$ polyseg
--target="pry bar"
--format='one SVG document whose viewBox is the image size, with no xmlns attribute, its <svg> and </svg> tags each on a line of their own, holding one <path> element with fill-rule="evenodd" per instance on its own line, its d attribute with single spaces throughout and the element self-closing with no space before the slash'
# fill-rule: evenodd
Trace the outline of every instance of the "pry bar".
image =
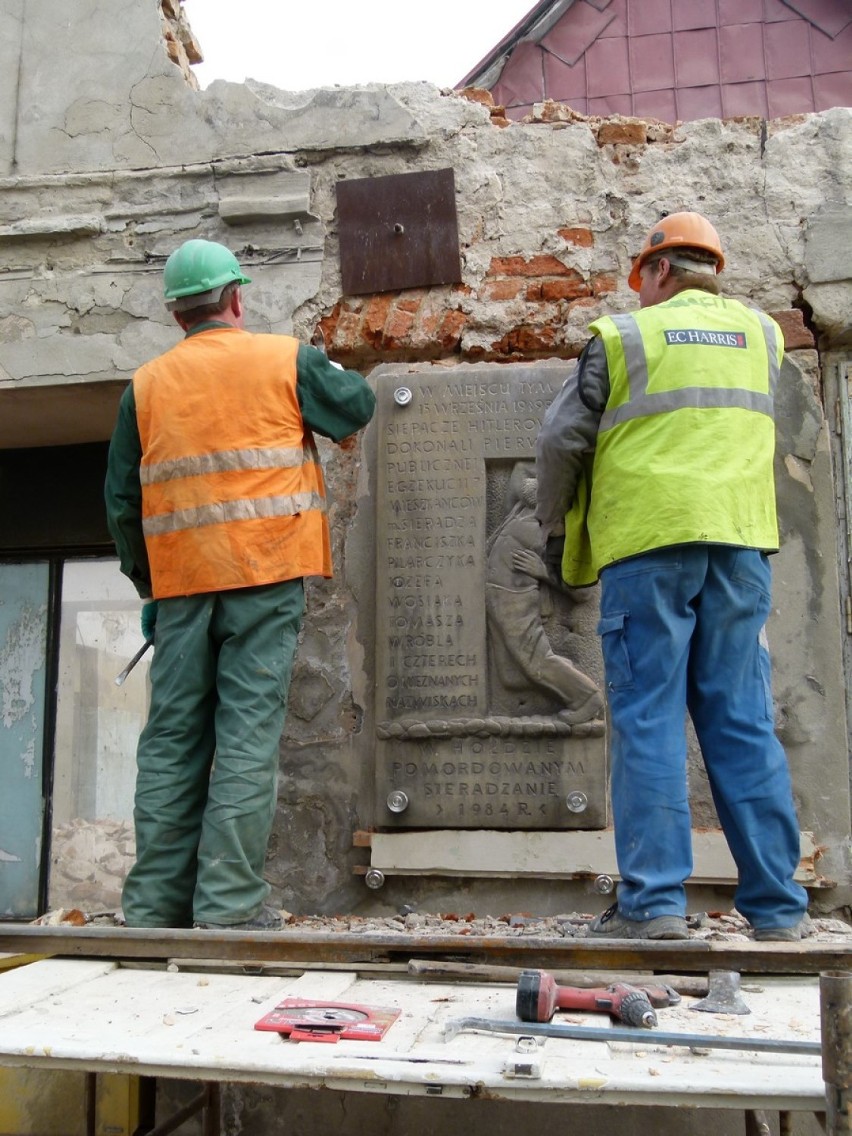
<svg viewBox="0 0 852 1136">
<path fill-rule="evenodd" d="M 651 1034 L 635 1028 L 610 1028 L 571 1026 L 564 1024 L 518 1022 L 509 1020 L 494 1020 L 472 1017 L 449 1020 L 443 1028 L 443 1040 L 449 1041 L 463 1031 L 480 1031 L 528 1036 L 541 1036 L 576 1040 L 610 1042 L 630 1042 L 644 1045 L 728 1049 L 806 1054 L 817 1056 L 821 1055 L 821 1043 L 813 1042 L 655 1031 Z"/>
</svg>

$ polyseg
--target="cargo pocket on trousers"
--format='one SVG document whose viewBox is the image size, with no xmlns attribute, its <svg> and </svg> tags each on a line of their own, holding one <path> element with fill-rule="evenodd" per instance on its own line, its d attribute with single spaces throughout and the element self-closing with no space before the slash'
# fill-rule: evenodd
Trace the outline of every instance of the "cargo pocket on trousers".
<svg viewBox="0 0 852 1136">
<path fill-rule="evenodd" d="M 600 637 L 605 667 L 606 686 L 608 690 L 617 690 L 631 687 L 633 683 L 632 671 L 626 637 L 627 612 L 600 618 L 597 630 Z"/>
</svg>

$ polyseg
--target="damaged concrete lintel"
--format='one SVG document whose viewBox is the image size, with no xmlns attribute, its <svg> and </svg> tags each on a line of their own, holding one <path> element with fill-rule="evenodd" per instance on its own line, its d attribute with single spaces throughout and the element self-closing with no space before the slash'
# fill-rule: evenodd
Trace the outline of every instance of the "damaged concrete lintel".
<svg viewBox="0 0 852 1136">
<path fill-rule="evenodd" d="M 312 175 L 306 170 L 284 169 L 272 170 L 240 168 L 238 181 L 226 179 L 222 171 L 217 171 L 216 186 L 219 216 L 227 225 L 235 226 L 253 223 L 274 222 L 320 223 L 320 218 L 310 212 Z"/>
<path fill-rule="evenodd" d="M 383 146 L 422 148 L 430 144 L 429 133 L 411 111 L 387 86 L 377 84 L 344 88 L 319 88 L 306 91 L 288 92 L 254 80 L 248 80 L 242 87 L 216 80 L 203 94 L 219 105 L 216 112 L 224 123 L 232 116 L 245 131 L 246 99 L 255 99 L 254 115 L 259 107 L 263 108 L 263 135 L 258 134 L 257 143 L 247 147 L 242 137 L 240 152 L 262 152 L 268 145 L 270 124 L 281 131 L 289 152 L 361 151 Z M 280 122 L 273 121 L 279 114 Z"/>
<path fill-rule="evenodd" d="M 44 216 L 0 226 L 0 240 L 18 240 L 28 238 L 40 238 L 54 236 L 94 236 L 103 232 L 103 222 L 99 216 Z"/>
<path fill-rule="evenodd" d="M 10 389 L 0 384 L 0 449 L 77 445 L 109 440 L 114 426 L 120 398 L 127 382 L 105 374 L 98 380 L 70 383 L 64 386 L 47 386 Z"/>
<path fill-rule="evenodd" d="M 319 217 L 309 212 L 307 200 L 301 197 L 286 196 L 285 197 L 251 198 L 245 197 L 229 198 L 219 202 L 219 215 L 225 223 L 234 226 L 264 221 L 309 223 L 321 221 Z"/>
<path fill-rule="evenodd" d="M 563 832 L 504 832 L 477 830 L 434 830 L 427 832 L 371 834 L 371 866 L 387 875 L 479 876 L 529 877 L 559 879 L 604 875 L 619 878 L 612 830 Z M 693 832 L 694 868 L 688 882 L 697 885 L 737 883 L 737 871 L 721 831 Z M 803 831 L 800 835 L 801 860 L 794 878 L 803 885 L 811 887 L 832 887 L 834 882 L 819 876 L 815 866 L 818 852 L 813 833 Z"/>
<path fill-rule="evenodd" d="M 283 173 L 293 176 L 308 178 L 309 174 L 294 170 L 292 154 L 282 151 L 239 157 L 232 157 L 139 169 L 117 169 L 24 175 L 17 177 L 0 177 L 0 192 L 46 189 L 53 190 L 65 190 L 83 188 L 90 186 L 107 186 L 117 198 L 116 190 L 121 186 L 148 182 L 156 178 L 167 182 L 178 176 L 184 178 L 196 176 L 208 177 L 240 176 Z"/>
</svg>

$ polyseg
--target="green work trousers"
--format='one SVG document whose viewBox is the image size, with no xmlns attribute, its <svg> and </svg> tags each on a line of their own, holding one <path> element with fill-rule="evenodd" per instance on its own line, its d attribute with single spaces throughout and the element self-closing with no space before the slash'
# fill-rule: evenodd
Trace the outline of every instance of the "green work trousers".
<svg viewBox="0 0 852 1136">
<path fill-rule="evenodd" d="M 152 693 L 148 720 L 139 740 L 134 817 L 138 858 L 124 883 L 123 912 L 129 927 L 191 927 L 195 921 L 229 924 L 247 921 L 260 911 L 270 889 L 263 877 L 265 855 L 275 811 L 279 751 L 294 655 L 304 610 L 303 580 L 298 579 L 265 586 L 162 600 L 159 604 L 151 675 Z"/>
</svg>

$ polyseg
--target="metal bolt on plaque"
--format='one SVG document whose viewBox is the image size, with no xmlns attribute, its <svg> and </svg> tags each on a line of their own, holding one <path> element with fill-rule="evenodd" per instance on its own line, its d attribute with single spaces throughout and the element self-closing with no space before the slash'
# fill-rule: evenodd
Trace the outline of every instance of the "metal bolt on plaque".
<svg viewBox="0 0 852 1136">
<path fill-rule="evenodd" d="M 566 799 L 566 804 L 569 810 L 574 813 L 580 813 L 586 810 L 588 806 L 588 799 L 585 793 L 576 790 L 569 793 Z"/>
<path fill-rule="evenodd" d="M 409 807 L 409 797 L 403 790 L 393 790 L 388 796 L 386 801 L 387 807 L 392 813 L 398 814 L 403 812 Z"/>
<path fill-rule="evenodd" d="M 600 874 L 595 879 L 593 883 L 593 889 L 596 893 L 605 895 L 613 892 L 615 886 L 612 877 L 606 874 Z"/>
<path fill-rule="evenodd" d="M 411 389 L 407 387 L 400 387 L 395 390 L 393 396 L 395 403 L 400 406 L 406 406 L 412 401 L 413 395 Z"/>
<path fill-rule="evenodd" d="M 366 873 L 364 878 L 366 886 L 373 890 L 377 890 L 384 886 L 385 880 L 384 872 L 376 868 L 370 868 Z"/>
</svg>

